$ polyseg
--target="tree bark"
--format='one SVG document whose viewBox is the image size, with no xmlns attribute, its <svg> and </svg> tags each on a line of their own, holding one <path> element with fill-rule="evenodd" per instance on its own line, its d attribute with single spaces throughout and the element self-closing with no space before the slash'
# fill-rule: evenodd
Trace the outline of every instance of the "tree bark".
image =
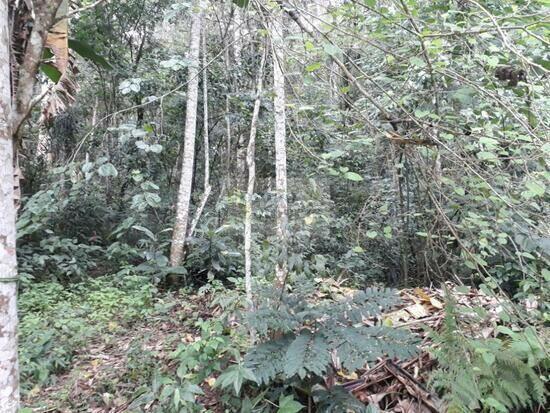
<svg viewBox="0 0 550 413">
<path fill-rule="evenodd" d="M 211 191 L 210 178 L 209 128 L 208 93 L 208 83 L 207 60 L 207 53 L 206 30 L 203 30 L 203 70 L 202 74 L 203 78 L 203 138 L 204 160 L 204 189 L 199 206 L 196 211 L 188 232 L 187 237 L 192 237 L 206 204 Z"/>
<path fill-rule="evenodd" d="M 284 64 L 284 50 L 282 16 L 275 16 L 272 25 L 272 41 L 274 92 L 274 120 L 275 154 L 276 183 L 277 205 L 277 235 L 279 243 L 280 252 L 277 258 L 275 287 L 280 289 L 284 288 L 288 272 L 287 259 L 288 231 L 287 180 L 286 134 L 285 91 Z"/>
<path fill-rule="evenodd" d="M 31 32 L 23 57 L 21 64 L 18 68 L 17 79 L 10 118 L 11 132 L 13 136 L 18 137 L 20 129 L 30 112 L 33 105 L 34 87 L 36 82 L 36 78 L 42 58 L 42 54 L 48 33 L 55 21 L 56 12 L 62 0 L 35 0 L 32 5 L 34 19 Z"/>
<path fill-rule="evenodd" d="M 254 310 L 254 304 L 252 290 L 252 260 L 251 255 L 252 233 L 252 214 L 253 216 L 252 202 L 255 184 L 255 144 L 258 120 L 261 103 L 261 99 L 263 87 L 263 74 L 266 58 L 266 51 L 264 50 L 258 74 L 256 93 L 251 122 L 249 140 L 247 148 L 246 159 L 248 170 L 248 178 L 247 191 L 245 201 L 244 243 L 245 267 L 245 289 L 250 312 Z M 254 339 L 254 332 L 252 336 Z"/>
<path fill-rule="evenodd" d="M 188 223 L 193 176 L 193 169 L 195 153 L 195 141 L 197 114 L 197 107 L 199 78 L 198 76 L 199 70 L 200 39 L 202 20 L 202 11 L 200 8 L 201 3 L 199 0 L 195 6 L 196 8 L 192 15 L 189 52 L 188 58 L 190 62 L 188 74 L 188 82 L 186 110 L 186 117 L 184 137 L 184 148 L 181 173 L 181 178 L 178 193 L 178 199 L 176 207 L 176 215 L 171 248 L 170 262 L 172 266 L 178 266 L 182 264 L 184 253 Z"/>
<path fill-rule="evenodd" d="M 12 101 L 11 96 L 10 73 L 10 46 L 8 15 L 8 1 L 0 1 L 0 410 L 5 413 L 15 413 L 19 406 L 19 377 L 17 343 L 17 317 L 16 296 L 17 292 L 16 229 L 15 225 L 16 213 L 14 201 L 14 164 L 13 139 L 10 121 Z"/>
</svg>

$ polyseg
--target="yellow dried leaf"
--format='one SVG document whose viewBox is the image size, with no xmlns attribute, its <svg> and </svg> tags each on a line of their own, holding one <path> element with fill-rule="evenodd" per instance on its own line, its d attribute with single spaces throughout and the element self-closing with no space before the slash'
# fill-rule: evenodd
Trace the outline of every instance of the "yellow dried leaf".
<svg viewBox="0 0 550 413">
<path fill-rule="evenodd" d="M 425 302 L 430 302 L 431 298 L 425 291 L 420 288 L 416 288 L 415 287 L 414 292 L 418 298 Z"/>
<path fill-rule="evenodd" d="M 418 303 L 405 308 L 407 309 L 404 309 L 416 319 L 426 317 L 430 314 L 429 313 L 425 307 L 422 304 Z"/>
<path fill-rule="evenodd" d="M 340 370 L 337 372 L 338 376 L 339 376 L 348 380 L 356 380 L 358 377 L 357 373 L 354 372 L 347 374 L 342 370 Z"/>
<path fill-rule="evenodd" d="M 385 320 L 390 320 L 394 323 L 398 322 L 399 321 L 405 321 L 410 320 L 411 316 L 408 312 L 403 309 L 396 311 L 390 313 L 385 316 Z"/>
<path fill-rule="evenodd" d="M 443 303 L 436 299 L 437 298 L 432 297 L 431 299 L 430 297 L 430 302 L 432 306 L 438 309 L 443 309 L 444 306 Z"/>
</svg>

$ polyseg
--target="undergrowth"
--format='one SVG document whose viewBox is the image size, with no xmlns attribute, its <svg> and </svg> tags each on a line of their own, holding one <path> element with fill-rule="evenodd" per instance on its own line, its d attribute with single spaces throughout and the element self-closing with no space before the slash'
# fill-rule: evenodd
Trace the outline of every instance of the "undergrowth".
<svg viewBox="0 0 550 413">
<path fill-rule="evenodd" d="M 154 288 L 145 277 L 129 276 L 116 279 L 108 275 L 81 283 L 65 286 L 56 282 L 44 282 L 32 284 L 23 291 L 19 299 L 20 323 L 19 331 L 21 380 L 23 393 L 31 391 L 37 392 L 39 388 L 52 383 L 55 376 L 69 367 L 76 350 L 84 348 L 99 335 L 108 331 L 112 332 L 137 319 L 149 315 L 153 307 Z"/>
<path fill-rule="evenodd" d="M 496 413 L 538 411 L 530 409 L 540 405 L 541 409 L 547 398 L 545 384 L 547 384 L 550 361 L 543 346 L 532 327 L 516 331 L 504 326 L 497 326 L 495 330 L 498 334 L 496 338 L 467 338 L 459 327 L 458 320 L 461 315 L 461 307 L 450 299 L 446 302 L 444 323 L 440 333 L 433 334 L 435 346 L 434 354 L 440 366 L 432 375 L 432 386 L 441 393 L 447 404 L 446 411 L 452 413 L 487 412 Z"/>
</svg>

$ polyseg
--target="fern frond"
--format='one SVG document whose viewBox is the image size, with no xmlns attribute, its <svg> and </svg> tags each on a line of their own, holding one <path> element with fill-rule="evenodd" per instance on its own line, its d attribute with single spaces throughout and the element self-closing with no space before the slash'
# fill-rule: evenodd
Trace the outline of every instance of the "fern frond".
<svg viewBox="0 0 550 413">
<path fill-rule="evenodd" d="M 309 373 L 318 376 L 322 376 L 326 371 L 331 362 L 331 360 L 326 338 L 319 334 L 313 334 L 307 330 L 303 330 L 288 347 L 284 361 L 284 372 L 287 378 L 290 378 L 296 374 L 302 379 Z"/>
<path fill-rule="evenodd" d="M 376 412 L 377 410 L 370 409 L 350 394 L 350 393 L 340 386 L 334 386 L 329 389 L 319 388 L 313 392 L 313 396 L 318 411 L 326 413 L 339 413 L 343 412 L 366 413 Z"/>
<path fill-rule="evenodd" d="M 245 366 L 253 371 L 257 379 L 259 384 L 266 384 L 273 380 L 284 371 L 284 365 L 283 361 L 288 347 L 294 338 L 291 334 L 278 339 L 269 341 L 261 344 L 251 349 L 245 356 Z"/>
<path fill-rule="evenodd" d="M 352 328 L 335 326 L 327 331 L 330 349 L 335 350 L 344 368 L 350 371 L 363 367 L 368 362 L 374 361 L 380 357 L 387 356 L 391 358 L 396 358 L 405 359 L 417 353 L 417 339 L 409 333 L 405 331 L 382 326 Z"/>
</svg>

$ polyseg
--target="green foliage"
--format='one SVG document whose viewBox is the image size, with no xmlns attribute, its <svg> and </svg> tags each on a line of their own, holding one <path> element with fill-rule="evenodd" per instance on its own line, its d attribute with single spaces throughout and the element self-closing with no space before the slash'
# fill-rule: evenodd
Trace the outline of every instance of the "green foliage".
<svg viewBox="0 0 550 413">
<path fill-rule="evenodd" d="M 262 306 L 248 316 L 248 323 L 265 341 L 252 348 L 245 357 L 246 364 L 254 373 L 259 384 L 268 384 L 281 380 L 304 379 L 319 381 L 334 365 L 331 357 L 337 357 L 343 368 L 352 371 L 382 356 L 405 358 L 416 352 L 415 340 L 406 332 L 382 326 L 369 327 L 362 325 L 362 319 L 378 315 L 381 311 L 389 309 L 398 303 L 398 298 L 392 290 L 370 288 L 360 292 L 349 298 L 338 300 L 326 300 L 320 303 L 316 303 L 306 282 L 302 279 L 291 293 L 283 294 L 279 305 L 273 299 L 277 293 L 268 290 L 261 298 Z"/>
<path fill-rule="evenodd" d="M 278 408 L 277 413 L 297 413 L 301 411 L 304 407 L 303 405 L 296 401 L 292 395 L 286 396 L 281 395 L 279 399 Z"/>
<path fill-rule="evenodd" d="M 318 22 L 295 1 L 296 12 L 320 34 L 321 42 L 304 34 L 285 36 L 283 69 L 293 93 L 286 94 L 289 243 L 286 256 L 274 229 L 278 194 L 274 192 L 272 83 L 267 81 L 259 115 L 256 148 L 256 184 L 253 209 L 252 274 L 260 286 L 269 283 L 276 263 L 285 260 L 294 279 L 289 294 L 267 289 L 260 294 L 258 310 L 244 321 L 257 332 L 260 342 L 241 360 L 243 335 L 228 336 L 226 328 L 244 306 L 242 240 L 246 150 L 259 56 L 258 44 L 270 32 L 254 25 L 279 8 L 273 3 L 260 12 L 247 0 L 212 2 L 204 14 L 215 13 L 221 21 L 205 20 L 212 192 L 187 251 L 185 267 L 171 268 L 168 257 L 177 193 L 185 95 L 189 63 L 180 33 L 187 33 L 191 1 L 129 0 L 103 3 L 72 18 L 70 47 L 82 57 L 78 102 L 47 124 L 51 164 L 36 147 L 35 112 L 22 131 L 23 202 L 18 222 L 18 257 L 22 283 L 22 375 L 26 387 L 52 382 L 51 373 L 66 369 L 73 353 L 117 315 L 130 319 L 146 315 L 152 300 L 153 287 L 175 277 L 192 290 L 200 285 L 225 312 L 200 325 L 201 338 L 179 347 L 170 364 L 177 371 L 160 371 L 136 401 L 136 406 L 151 406 L 159 412 L 195 410 L 203 379 L 216 374 L 224 402 L 235 411 L 237 391 L 243 411 L 299 406 L 296 385 L 312 389 L 332 368 L 331 352 L 337 356 L 340 369 L 354 370 L 379 356 L 406 357 L 414 350 L 406 332 L 381 326 L 365 326 L 361 320 L 392 308 L 396 301 L 389 290 L 367 290 L 353 297 L 334 299 L 328 281 L 360 288 L 375 281 L 387 285 L 424 285 L 457 277 L 483 287 L 485 292 L 508 292 L 513 302 L 529 308 L 524 320 L 538 327 L 550 320 L 549 238 L 546 213 L 549 193 L 548 153 L 547 31 L 543 21 L 547 1 L 401 1 L 389 3 L 372 0 L 333 3 Z M 497 339 L 464 339 L 450 318 L 446 333 L 439 338 L 441 369 L 433 383 L 459 408 L 471 405 L 487 411 L 518 410 L 541 399 L 539 375 L 547 375 L 547 361 L 532 328 L 508 332 L 501 325 Z M 341 388 L 312 393 L 318 408 L 336 412 L 362 409 Z M 191 216 L 199 203 L 205 163 L 200 155 L 195 161 Z M 508 66 L 527 74 L 516 83 L 495 77 L 496 71 Z M 334 59 L 340 59 L 358 81 L 335 75 Z M 56 83 L 61 75 L 43 56 L 42 70 Z M 267 393 L 251 394 L 254 382 L 273 385 Z M 250 44 L 241 31 L 240 26 L 258 34 Z M 198 114 L 197 144 L 206 123 Z M 97 275 L 116 274 L 119 281 L 108 282 Z M 263 395 L 274 405 L 262 405 Z"/>
<path fill-rule="evenodd" d="M 125 323 L 150 315 L 152 310 L 154 288 L 144 277 L 127 276 L 116 280 L 110 277 L 101 277 L 83 283 L 75 284 L 69 288 L 55 282 L 46 282 L 33 284 L 24 290 L 20 296 L 19 303 L 20 318 L 19 333 L 21 377 L 23 391 L 29 391 L 31 387 L 51 384 L 52 375 L 61 372 L 69 366 L 76 350 L 86 347 L 93 337 L 109 329 L 117 328 L 118 323 Z"/>
<path fill-rule="evenodd" d="M 105 69 L 113 69 L 110 63 L 103 57 L 96 53 L 92 46 L 80 40 L 74 39 L 68 39 L 68 44 L 69 48 L 77 53 L 81 56 L 91 61 L 101 67 Z"/>
<path fill-rule="evenodd" d="M 357 413 L 378 413 L 377 409 L 370 406 L 366 406 L 354 397 L 345 389 L 340 386 L 333 386 L 328 390 L 320 386 L 313 390 L 313 397 L 317 407 L 320 411 L 328 413 L 336 413 L 346 411 Z"/>
<path fill-rule="evenodd" d="M 216 382 L 220 388 L 224 389 L 232 386 L 234 389 L 237 396 L 239 395 L 241 390 L 242 384 L 246 381 L 256 381 L 255 377 L 251 370 L 245 367 L 241 363 L 228 367 L 219 377 Z"/>
<path fill-rule="evenodd" d="M 544 405 L 547 396 L 544 383 L 541 378 L 541 370 L 546 377 L 550 362 L 534 330 L 530 327 L 521 332 L 515 332 L 502 326 L 496 329 L 504 335 L 491 339 L 470 339 L 463 336 L 457 324 L 460 309 L 451 301 L 447 301 L 445 321 L 441 333 L 434 336 L 436 345 L 434 353 L 440 365 L 432 377 L 432 386 L 443 394 L 443 398 L 447 401 L 449 411 L 466 412 L 480 411 L 487 412 L 502 412 L 517 411 L 535 405 Z"/>
<path fill-rule="evenodd" d="M 237 396 L 241 392 L 242 384 L 246 381 L 255 381 L 251 371 L 243 366 L 240 362 L 228 367 L 231 359 L 240 360 L 239 348 L 236 346 L 239 340 L 232 336 L 227 335 L 223 324 L 217 320 L 200 320 L 192 324 L 199 329 L 201 335 L 193 341 L 185 344 L 179 344 L 176 350 L 172 353 L 171 358 L 176 365 L 175 372 L 159 372 L 153 379 L 151 386 L 132 402 L 131 407 L 135 408 L 154 403 L 157 412 L 178 412 L 182 410 L 188 412 L 199 412 L 204 411 L 201 406 L 197 404 L 197 396 L 205 394 L 200 386 L 206 379 L 218 375 L 216 386 L 222 389 L 231 388 Z M 235 397 L 227 395 L 227 403 Z"/>
<path fill-rule="evenodd" d="M 249 2 L 249 0 L 233 0 L 233 3 L 240 7 L 244 8 L 248 6 Z"/>
</svg>

